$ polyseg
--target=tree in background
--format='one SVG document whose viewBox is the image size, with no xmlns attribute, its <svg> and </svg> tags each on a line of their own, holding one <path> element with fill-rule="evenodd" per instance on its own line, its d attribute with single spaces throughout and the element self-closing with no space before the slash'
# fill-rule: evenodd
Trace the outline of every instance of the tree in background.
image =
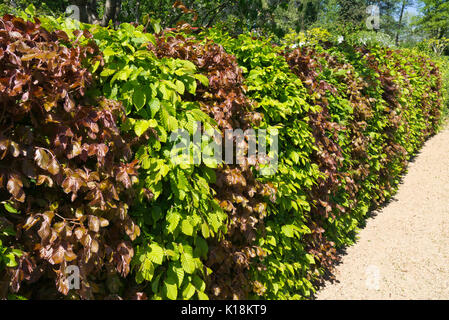
<svg viewBox="0 0 449 320">
<path fill-rule="evenodd" d="M 418 27 L 425 32 L 432 38 L 441 39 L 441 38 L 449 36 L 449 0 L 423 0 L 421 1 L 424 5 L 421 9 L 421 18 L 417 22 Z"/>
<path fill-rule="evenodd" d="M 23 10 L 30 5 L 33 5 L 40 10 L 37 11 L 44 14 L 57 15 L 63 14 L 68 6 L 70 5 L 69 0 L 47 0 L 43 1 L 39 0 L 0 0 L 0 12 L 8 12 L 13 13 L 17 9 L 21 9 Z"/>
<path fill-rule="evenodd" d="M 403 0 L 401 6 L 400 12 L 398 25 L 398 29 L 396 33 L 395 42 L 396 45 L 400 44 L 399 43 L 399 39 L 400 31 L 403 27 L 403 20 L 404 12 L 406 7 L 409 3 L 411 1 L 405 0 Z"/>
<path fill-rule="evenodd" d="M 199 27 L 209 27 L 219 24 L 233 35 L 248 31 L 254 31 L 265 35 L 272 34 L 280 38 L 292 30 L 298 32 L 317 27 L 324 28 L 339 34 L 367 31 L 365 22 L 369 15 L 367 8 L 371 5 L 377 5 L 380 10 L 380 34 L 390 36 L 396 45 L 416 43 L 422 39 L 441 39 L 449 36 L 449 0 L 384 0 L 380 1 L 364 0 L 181 0 L 42 0 L 0 0 L 0 11 L 13 13 L 15 9 L 24 9 L 32 3 L 40 12 L 57 16 L 65 13 L 68 6 L 77 5 L 80 9 L 80 17 L 81 21 L 105 26 L 109 24 L 116 25 L 123 22 L 134 22 L 153 27 L 153 31 L 186 23 Z M 419 17 L 412 23 L 406 9 L 421 5 Z"/>
<path fill-rule="evenodd" d="M 369 5 L 369 1 L 363 0 L 337 0 L 338 10 L 338 19 L 340 23 L 351 24 L 355 26 L 361 24 L 365 22 L 366 14 L 366 9 Z"/>
</svg>

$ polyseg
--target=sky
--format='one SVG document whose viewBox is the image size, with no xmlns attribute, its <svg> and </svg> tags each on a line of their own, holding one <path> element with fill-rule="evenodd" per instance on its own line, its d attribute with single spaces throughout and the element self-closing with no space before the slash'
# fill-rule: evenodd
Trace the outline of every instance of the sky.
<svg viewBox="0 0 449 320">
<path fill-rule="evenodd" d="M 419 15 L 419 1 L 413 1 L 413 4 L 406 8 L 404 15 L 405 19 L 410 19 L 411 17 Z"/>
<path fill-rule="evenodd" d="M 415 7 L 410 7 L 409 9 L 408 7 L 406 11 L 410 14 L 413 15 L 417 15 L 418 13 L 418 9 Z"/>
</svg>

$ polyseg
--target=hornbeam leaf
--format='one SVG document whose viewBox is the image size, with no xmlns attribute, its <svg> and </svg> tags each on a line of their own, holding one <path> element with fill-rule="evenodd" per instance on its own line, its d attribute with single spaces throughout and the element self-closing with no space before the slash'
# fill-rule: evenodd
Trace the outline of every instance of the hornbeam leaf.
<svg viewBox="0 0 449 320">
<path fill-rule="evenodd" d="M 183 95 L 185 91 L 185 87 L 183 83 L 184 82 L 182 82 L 178 80 L 177 79 L 175 83 L 176 87 L 176 91 L 180 94 Z"/>
<path fill-rule="evenodd" d="M 192 236 L 193 234 L 193 227 L 189 221 L 187 220 L 189 219 L 184 219 L 181 224 L 181 231 L 185 234 L 189 236 Z"/>
<path fill-rule="evenodd" d="M 184 271 L 181 267 L 177 266 L 173 263 L 171 263 L 167 273 L 168 278 L 169 277 L 177 280 L 177 286 L 180 287 L 181 287 L 182 284 L 184 279 Z M 178 262 L 175 264 L 179 264 Z"/>
<path fill-rule="evenodd" d="M 187 283 L 187 284 L 182 293 L 183 297 L 184 298 L 188 300 L 189 299 L 194 295 L 196 291 L 194 286 L 190 283 Z"/>
<path fill-rule="evenodd" d="M 142 109 L 146 102 L 146 95 L 144 91 L 140 88 L 136 88 L 134 91 L 133 96 L 133 102 L 138 112 L 141 108 Z"/>
<path fill-rule="evenodd" d="M 195 270 L 195 263 L 193 257 L 188 252 L 185 252 L 181 253 L 181 261 L 182 267 L 186 273 L 192 274 Z"/>
<path fill-rule="evenodd" d="M 209 298 L 204 292 L 198 291 L 197 292 L 199 300 L 209 300 Z"/>
<path fill-rule="evenodd" d="M 176 280 L 170 277 L 164 281 L 164 292 L 168 299 L 169 298 L 171 300 L 176 300 L 177 298 L 178 291 L 177 288 Z"/>
<path fill-rule="evenodd" d="M 159 111 L 160 107 L 160 103 L 159 99 L 156 98 L 152 100 L 151 101 L 149 104 L 152 118 L 153 117 L 155 117 L 156 113 Z"/>
<path fill-rule="evenodd" d="M 156 243 L 153 243 L 149 245 L 150 250 L 147 254 L 148 259 L 149 259 L 154 263 L 161 265 L 163 261 L 164 255 L 164 249 L 161 247 Z"/>
<path fill-rule="evenodd" d="M 155 119 L 152 119 L 148 120 L 137 120 L 134 126 L 134 131 L 139 138 L 143 133 L 145 133 L 150 127 L 152 128 L 157 127 L 157 122 Z"/>
<path fill-rule="evenodd" d="M 207 87 L 208 85 L 209 87 L 209 80 L 205 75 L 201 74 L 195 74 L 195 78 L 200 81 L 200 83 Z"/>
<path fill-rule="evenodd" d="M 151 260 L 149 259 L 144 259 L 144 260 L 140 267 L 139 271 L 141 274 L 144 280 L 149 281 L 151 281 L 154 275 L 155 269 L 153 264 Z"/>
</svg>

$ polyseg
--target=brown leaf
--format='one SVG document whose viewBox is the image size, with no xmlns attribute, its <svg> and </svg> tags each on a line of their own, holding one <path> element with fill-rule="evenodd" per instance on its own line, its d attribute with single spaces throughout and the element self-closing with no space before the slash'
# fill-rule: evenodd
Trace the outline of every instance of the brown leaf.
<svg viewBox="0 0 449 320">
<path fill-rule="evenodd" d="M 52 159 L 49 164 L 47 169 L 51 174 L 55 175 L 59 173 L 60 167 L 57 160 L 56 159 Z"/>
<path fill-rule="evenodd" d="M 50 225 L 47 221 L 43 221 L 39 230 L 38 229 L 38 233 L 44 243 L 47 240 L 50 235 L 51 230 Z"/>
<path fill-rule="evenodd" d="M 98 232 L 100 228 L 100 219 L 98 217 L 91 215 L 88 218 L 88 222 L 89 228 L 91 231 Z"/>
<path fill-rule="evenodd" d="M 25 201 L 25 194 L 22 188 L 23 184 L 21 180 L 17 174 L 9 174 L 9 179 L 7 183 L 7 190 L 13 195 L 14 199 L 18 201 L 23 202 Z"/>
<path fill-rule="evenodd" d="M 50 157 L 47 153 L 46 151 L 41 148 L 36 148 L 35 152 L 34 159 L 39 167 L 43 169 L 43 170 L 47 170 L 50 164 Z"/>
</svg>

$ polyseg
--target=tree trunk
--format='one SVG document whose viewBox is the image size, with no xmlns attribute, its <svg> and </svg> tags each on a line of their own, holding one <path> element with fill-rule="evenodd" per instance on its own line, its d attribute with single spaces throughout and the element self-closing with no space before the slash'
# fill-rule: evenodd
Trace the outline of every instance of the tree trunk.
<svg viewBox="0 0 449 320">
<path fill-rule="evenodd" d="M 407 4 L 407 0 L 403 0 L 401 9 L 400 13 L 399 22 L 398 30 L 397 30 L 395 42 L 396 46 L 398 46 L 399 42 L 399 34 L 402 27 L 402 23 L 403 15 L 405 8 Z"/>
<path fill-rule="evenodd" d="M 104 14 L 100 22 L 100 25 L 105 26 L 107 26 L 110 19 L 114 20 L 113 22 L 115 22 L 115 15 L 117 10 L 117 8 L 121 1 L 117 0 L 106 0 L 104 10 Z"/>
<path fill-rule="evenodd" d="M 80 12 L 80 21 L 84 23 L 88 23 L 92 24 L 99 23 L 97 22 L 96 9 L 96 0 L 75 0 L 74 3 L 79 8 Z M 91 8 L 95 8 L 94 10 Z"/>
<path fill-rule="evenodd" d="M 121 0 L 106 0 L 103 11 L 104 13 L 102 19 L 99 19 L 97 12 L 98 6 L 97 0 L 74 0 L 75 4 L 80 8 L 80 18 L 81 22 L 93 24 L 99 24 L 103 26 L 107 26 L 109 21 L 112 19 L 114 23 L 116 20 L 116 15 L 118 12 L 117 8 L 121 6 Z"/>
<path fill-rule="evenodd" d="M 301 17 L 300 27 L 301 31 L 304 31 L 305 29 L 305 23 L 307 11 L 308 6 L 310 2 L 310 0 L 303 0 L 302 2 L 301 0 L 302 6 L 300 13 Z"/>
<path fill-rule="evenodd" d="M 140 5 L 140 0 L 137 0 L 136 6 L 135 17 L 136 17 L 135 20 L 136 23 L 139 23 L 140 13 L 139 15 Z"/>
</svg>

